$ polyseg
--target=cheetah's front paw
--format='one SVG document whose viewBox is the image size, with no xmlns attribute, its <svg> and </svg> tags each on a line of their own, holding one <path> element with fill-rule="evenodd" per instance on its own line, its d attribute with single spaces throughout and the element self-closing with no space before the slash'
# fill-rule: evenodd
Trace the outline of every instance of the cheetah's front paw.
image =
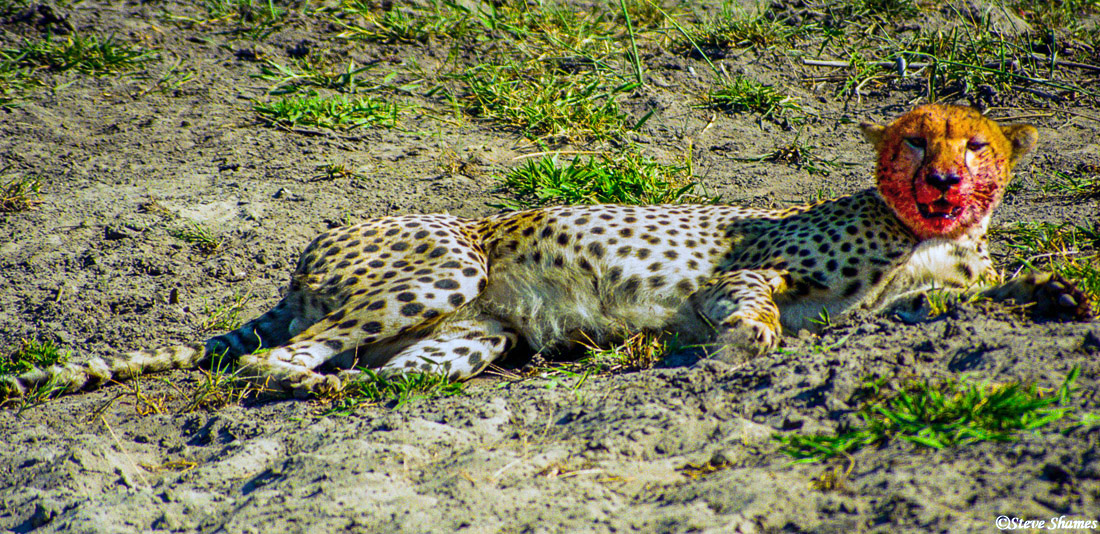
<svg viewBox="0 0 1100 534">
<path fill-rule="evenodd" d="M 1051 273 L 1030 273 L 1016 278 L 983 292 L 983 296 L 996 300 L 1011 300 L 1020 305 L 1031 305 L 1032 314 L 1039 317 L 1085 321 L 1091 317 L 1091 301 L 1089 296 L 1059 274 Z"/>
<path fill-rule="evenodd" d="M 711 346 L 714 350 L 708 349 L 708 357 L 722 361 L 731 365 L 740 365 L 775 349 L 778 345 L 781 333 L 777 328 L 766 322 L 741 317 L 733 319 L 728 323 L 723 325 L 724 329 L 718 336 L 715 343 Z"/>
</svg>

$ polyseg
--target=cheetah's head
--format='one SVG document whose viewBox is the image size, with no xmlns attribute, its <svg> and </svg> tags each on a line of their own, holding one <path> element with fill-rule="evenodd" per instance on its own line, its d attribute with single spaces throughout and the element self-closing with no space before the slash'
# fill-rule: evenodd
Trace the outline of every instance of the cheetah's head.
<svg viewBox="0 0 1100 534">
<path fill-rule="evenodd" d="M 866 138 L 874 144 L 879 155 L 876 173 L 877 184 L 882 197 L 908 227 L 920 238 L 955 238 L 977 225 L 984 224 L 1000 200 L 1014 164 L 1037 144 L 1037 129 L 1026 124 L 1001 126 L 970 108 L 957 106 L 927 105 L 914 109 L 887 126 L 865 123 L 860 126 Z"/>
</svg>

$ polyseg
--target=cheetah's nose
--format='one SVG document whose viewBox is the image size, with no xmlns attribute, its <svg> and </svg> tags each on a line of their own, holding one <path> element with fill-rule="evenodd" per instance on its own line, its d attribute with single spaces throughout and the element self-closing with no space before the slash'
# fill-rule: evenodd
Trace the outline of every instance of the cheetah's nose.
<svg viewBox="0 0 1100 534">
<path fill-rule="evenodd" d="M 925 180 L 928 185 L 944 193 L 945 193 L 953 186 L 961 182 L 961 177 L 957 174 L 953 172 L 943 173 L 937 171 L 933 171 L 926 176 Z"/>
</svg>

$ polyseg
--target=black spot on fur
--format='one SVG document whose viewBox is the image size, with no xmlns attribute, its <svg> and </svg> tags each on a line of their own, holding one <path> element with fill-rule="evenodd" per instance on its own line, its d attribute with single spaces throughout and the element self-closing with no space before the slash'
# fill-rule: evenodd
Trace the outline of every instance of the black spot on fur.
<svg viewBox="0 0 1100 534">
<path fill-rule="evenodd" d="M 424 310 L 424 305 L 417 303 L 410 303 L 403 306 L 400 310 L 401 314 L 406 317 L 411 317 L 415 316 L 419 314 Z"/>
<path fill-rule="evenodd" d="M 449 279 L 443 279 L 435 282 L 434 285 L 436 288 L 443 289 L 456 289 L 460 286 L 456 281 Z"/>
</svg>

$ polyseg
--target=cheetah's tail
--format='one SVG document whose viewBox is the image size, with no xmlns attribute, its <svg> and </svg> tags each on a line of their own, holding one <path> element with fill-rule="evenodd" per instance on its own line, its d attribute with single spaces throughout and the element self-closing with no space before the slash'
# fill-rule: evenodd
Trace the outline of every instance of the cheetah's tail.
<svg viewBox="0 0 1100 534">
<path fill-rule="evenodd" d="M 194 343 L 148 350 L 140 350 L 110 357 L 97 357 L 87 361 L 34 369 L 16 376 L 0 376 L 0 405 L 6 399 L 24 397 L 37 392 L 51 396 L 94 389 L 111 382 L 119 382 L 143 375 L 174 369 L 193 369 L 209 363 L 229 364 L 240 355 L 251 353 L 261 348 L 282 344 L 291 337 L 292 314 L 286 301 L 282 301 L 272 309 L 235 330 L 212 338 L 202 343 Z M 222 356 L 230 358 L 222 363 L 209 361 Z"/>
<path fill-rule="evenodd" d="M 41 392 L 51 396 L 93 389 L 111 381 L 124 381 L 141 375 L 174 369 L 188 369 L 197 367 L 203 363 L 208 353 L 206 346 L 202 344 L 187 344 L 178 346 L 130 352 L 115 358 L 97 357 L 87 361 L 34 369 L 20 375 L 0 377 L 0 400 L 23 397 L 36 392 Z"/>
</svg>

